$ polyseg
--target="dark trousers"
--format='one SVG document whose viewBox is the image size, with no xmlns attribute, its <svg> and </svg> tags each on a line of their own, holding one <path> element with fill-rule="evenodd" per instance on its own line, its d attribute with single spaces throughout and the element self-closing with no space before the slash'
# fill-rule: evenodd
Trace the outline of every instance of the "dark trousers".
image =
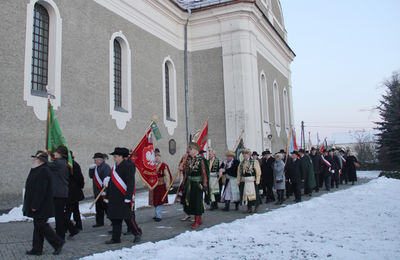
<svg viewBox="0 0 400 260">
<path fill-rule="evenodd" d="M 327 175 L 327 177 L 326 175 L 324 179 L 325 183 L 325 187 L 327 191 L 330 191 L 331 185 L 331 175 Z"/>
<path fill-rule="evenodd" d="M 66 228 L 66 224 L 65 222 L 67 218 L 66 211 L 67 198 L 54 198 L 55 216 L 55 225 L 56 233 L 60 238 L 64 240 L 65 238 Z"/>
<path fill-rule="evenodd" d="M 325 178 L 324 174 L 322 173 L 320 173 L 319 176 L 319 181 L 318 185 L 319 183 L 319 188 L 322 188 L 324 184 Z"/>
<path fill-rule="evenodd" d="M 267 202 L 272 201 L 276 200 L 275 199 L 273 191 L 273 183 L 267 183 L 266 186 L 267 190 L 266 197 Z"/>
<path fill-rule="evenodd" d="M 68 222 L 67 223 L 67 227 L 70 228 L 72 223 L 73 226 L 72 220 L 71 222 L 70 218 L 71 220 L 71 215 L 73 215 L 73 218 L 75 222 L 75 227 L 82 230 L 82 223 L 79 208 L 79 202 L 69 202 L 67 203 L 66 212 Z M 71 233 L 71 230 L 70 231 Z"/>
<path fill-rule="evenodd" d="M 106 202 L 105 204 L 102 197 L 100 197 L 97 201 L 95 205 L 96 205 L 96 224 L 99 225 L 104 225 L 104 217 L 106 212 L 107 206 Z"/>
<path fill-rule="evenodd" d="M 267 186 L 265 180 L 266 177 L 263 177 L 262 175 L 261 179 L 261 183 L 260 188 L 261 186 L 262 193 L 261 197 L 265 197 L 267 196 L 267 192 L 266 187 Z"/>
<path fill-rule="evenodd" d="M 277 189 L 277 199 L 279 203 L 283 203 L 284 199 L 284 191 L 283 189 L 279 189 L 278 191 Z"/>
<path fill-rule="evenodd" d="M 142 231 L 140 227 L 137 224 L 135 218 L 135 211 L 132 211 L 131 218 L 129 219 L 124 219 L 124 220 L 126 224 L 128 229 L 127 232 L 133 232 L 131 233 L 135 236 L 140 236 L 142 235 Z"/>
<path fill-rule="evenodd" d="M 332 177 L 331 184 L 333 188 L 335 184 L 336 188 L 340 187 L 339 186 L 339 173 L 338 171 L 334 171 L 336 172 L 332 174 Z"/>
<path fill-rule="evenodd" d="M 316 185 L 315 190 L 317 193 L 319 191 L 320 183 L 319 185 L 320 181 L 319 178 L 320 174 L 318 173 L 313 174 L 315 175 L 315 181 Z"/>
<path fill-rule="evenodd" d="M 297 201 L 301 201 L 301 187 L 300 183 L 291 183 L 291 188 L 294 194 L 296 202 Z"/>
<path fill-rule="evenodd" d="M 121 241 L 120 236 L 121 238 L 122 223 L 122 219 L 111 219 L 112 225 L 112 240 L 117 241 L 115 242 L 119 242 Z"/>
<path fill-rule="evenodd" d="M 47 238 L 46 239 L 53 248 L 56 248 L 62 245 L 63 241 L 54 231 L 47 222 L 48 218 L 34 218 L 33 220 L 34 228 L 33 232 L 32 251 L 36 253 L 42 253 L 43 249 L 44 238 Z"/>
<path fill-rule="evenodd" d="M 348 183 L 348 179 L 347 172 L 348 171 L 342 170 L 342 174 L 340 176 L 340 184 L 343 184 L 343 181 L 346 185 Z"/>
<path fill-rule="evenodd" d="M 291 185 L 289 181 L 286 181 L 285 185 L 286 193 L 286 198 L 289 198 L 293 193 L 293 191 Z"/>
</svg>

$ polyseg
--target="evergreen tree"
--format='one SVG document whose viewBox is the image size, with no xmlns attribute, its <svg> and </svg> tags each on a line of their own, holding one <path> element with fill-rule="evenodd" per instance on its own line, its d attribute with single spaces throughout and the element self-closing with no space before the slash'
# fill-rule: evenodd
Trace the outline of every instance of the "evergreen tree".
<svg viewBox="0 0 400 260">
<path fill-rule="evenodd" d="M 377 129 L 381 132 L 377 134 L 379 147 L 379 160 L 383 167 L 390 170 L 400 169 L 400 73 L 398 72 L 393 74 L 391 78 L 384 83 L 384 87 L 386 88 L 386 93 L 382 97 L 379 108 L 377 106 L 382 122 L 377 122 L 378 126 Z"/>
</svg>

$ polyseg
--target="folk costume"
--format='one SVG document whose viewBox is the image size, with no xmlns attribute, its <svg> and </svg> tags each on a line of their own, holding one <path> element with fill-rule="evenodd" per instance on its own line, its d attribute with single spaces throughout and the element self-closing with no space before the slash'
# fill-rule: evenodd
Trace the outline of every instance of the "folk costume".
<svg viewBox="0 0 400 260">
<path fill-rule="evenodd" d="M 221 202 L 225 203 L 224 211 L 229 211 L 230 202 L 235 202 L 235 208 L 237 211 L 239 206 L 240 200 L 240 193 L 237 176 L 238 172 L 238 168 L 240 163 L 238 159 L 233 159 L 229 161 L 224 161 L 221 166 L 221 172 L 225 177 L 225 183 L 222 194 L 221 198 Z M 234 157 L 236 155 L 232 152 L 228 152 L 226 156 L 230 156 Z"/>
<path fill-rule="evenodd" d="M 98 166 L 95 164 L 91 165 L 89 169 L 89 176 L 93 181 L 93 189 L 94 197 L 96 198 L 103 186 L 104 178 L 111 176 L 111 169 L 109 165 L 104 161 Z M 104 218 L 107 208 L 107 204 L 104 202 L 105 194 L 100 197 L 97 201 L 95 205 L 96 215 L 96 224 L 92 227 L 97 227 L 104 226 Z M 107 156 L 101 153 L 95 153 L 92 159 L 96 159 L 96 158 L 105 160 Z"/>
<path fill-rule="evenodd" d="M 149 191 L 149 204 L 155 207 L 155 215 L 154 219 L 159 222 L 162 218 L 162 205 L 164 204 L 168 204 L 168 197 L 167 195 L 163 201 L 162 199 L 168 188 L 172 179 L 171 175 L 170 170 L 167 164 L 163 162 L 158 162 L 160 163 L 156 163 L 158 180 L 157 185 L 154 189 Z"/>
<path fill-rule="evenodd" d="M 211 203 L 211 210 L 218 209 L 218 203 L 220 200 L 220 187 L 219 170 L 221 165 L 221 161 L 217 158 L 215 156 L 215 158 L 208 160 L 209 170 L 209 191 Z"/>
<path fill-rule="evenodd" d="M 241 201 L 242 205 L 247 205 L 248 209 L 248 213 L 252 213 L 252 206 L 256 206 L 254 212 L 256 212 L 261 201 L 259 193 L 259 187 L 261 176 L 261 171 L 260 166 L 258 161 L 251 158 L 247 159 L 243 159 L 238 168 L 238 182 L 239 184 Z"/>
<path fill-rule="evenodd" d="M 207 177 L 208 173 L 207 162 L 202 156 L 198 155 L 190 161 L 187 165 L 186 172 L 186 178 L 184 182 L 184 197 L 183 195 L 184 203 L 184 212 L 188 215 L 195 215 L 195 222 L 192 226 L 193 229 L 196 229 L 202 222 L 201 216 L 204 212 L 203 195 L 203 191 L 208 189 Z"/>
</svg>

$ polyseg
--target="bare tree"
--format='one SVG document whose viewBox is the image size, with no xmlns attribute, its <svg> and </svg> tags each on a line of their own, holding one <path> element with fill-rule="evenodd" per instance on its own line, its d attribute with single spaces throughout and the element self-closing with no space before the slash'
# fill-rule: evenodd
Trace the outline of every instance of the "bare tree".
<svg viewBox="0 0 400 260">
<path fill-rule="evenodd" d="M 352 134 L 356 141 L 356 143 L 354 147 L 355 152 L 357 155 L 358 160 L 361 162 L 367 162 L 371 163 L 377 161 L 376 143 L 372 134 L 363 130 L 359 131 L 356 131 L 352 133 Z"/>
</svg>

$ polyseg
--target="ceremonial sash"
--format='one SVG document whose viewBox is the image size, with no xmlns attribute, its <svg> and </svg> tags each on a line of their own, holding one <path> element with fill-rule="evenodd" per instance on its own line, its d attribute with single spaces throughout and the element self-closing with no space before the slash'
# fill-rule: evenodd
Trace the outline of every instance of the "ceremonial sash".
<svg viewBox="0 0 400 260">
<path fill-rule="evenodd" d="M 327 160 L 325 159 L 323 155 L 321 155 L 322 161 L 330 168 L 331 167 L 331 163 Z"/>
<path fill-rule="evenodd" d="M 100 191 L 102 189 L 103 183 L 101 179 L 98 174 L 97 167 L 96 165 L 95 170 L 95 174 L 94 178 L 95 176 L 94 180 L 95 184 L 99 190 Z"/>
<path fill-rule="evenodd" d="M 113 166 L 111 175 L 111 179 L 117 188 L 124 196 L 126 196 L 127 190 L 127 185 L 125 183 L 118 174 L 115 169 L 115 166 Z"/>
<path fill-rule="evenodd" d="M 340 157 L 343 163 L 346 163 L 346 160 L 341 154 Z"/>
</svg>

